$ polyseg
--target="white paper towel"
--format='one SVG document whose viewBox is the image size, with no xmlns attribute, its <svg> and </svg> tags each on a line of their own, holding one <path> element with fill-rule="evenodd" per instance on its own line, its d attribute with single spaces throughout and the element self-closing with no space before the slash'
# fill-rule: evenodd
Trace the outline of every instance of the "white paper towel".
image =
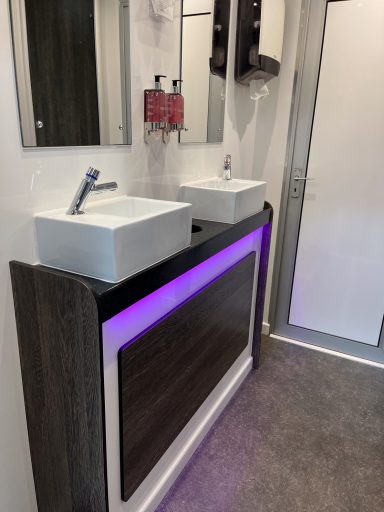
<svg viewBox="0 0 384 512">
<path fill-rule="evenodd" d="M 269 91 L 267 86 L 264 80 L 262 79 L 258 79 L 260 80 L 254 80 L 250 81 L 250 96 L 253 101 L 257 101 L 269 95 Z"/>
<path fill-rule="evenodd" d="M 154 17 L 159 21 L 173 21 L 174 17 L 174 6 L 175 0 L 149 0 L 150 6 L 150 14 Z"/>
</svg>

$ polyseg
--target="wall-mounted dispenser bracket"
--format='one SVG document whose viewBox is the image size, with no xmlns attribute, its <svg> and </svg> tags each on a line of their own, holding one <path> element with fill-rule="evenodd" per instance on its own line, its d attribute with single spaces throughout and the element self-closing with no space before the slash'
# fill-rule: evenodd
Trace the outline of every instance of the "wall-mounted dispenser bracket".
<svg viewBox="0 0 384 512">
<path fill-rule="evenodd" d="M 167 94 L 167 122 L 166 126 L 163 131 L 163 142 L 168 144 L 171 131 L 172 132 L 179 132 L 185 130 L 184 123 L 184 98 L 181 92 L 181 83 L 184 81 L 180 79 L 173 79 L 172 82 L 172 91 Z"/>
<path fill-rule="evenodd" d="M 161 138 L 161 131 L 167 127 L 167 96 L 161 86 L 161 78 L 166 78 L 166 75 L 155 75 L 154 89 L 144 89 L 144 139 L 147 144 L 151 140 L 155 140 Z"/>
<path fill-rule="evenodd" d="M 180 133 L 182 131 L 188 132 L 188 128 L 182 127 L 172 130 L 168 127 L 163 130 L 163 141 L 166 145 L 169 142 L 170 138 L 170 133 L 172 132 L 176 132 Z"/>
<path fill-rule="evenodd" d="M 158 123 L 145 122 L 144 125 L 144 139 L 145 143 L 150 143 L 151 141 L 158 140 L 161 136 L 161 134 L 164 130 L 164 128 Z"/>
<path fill-rule="evenodd" d="M 170 131 L 168 127 L 167 127 L 162 130 L 162 139 L 164 144 L 168 144 L 170 140 Z"/>
</svg>

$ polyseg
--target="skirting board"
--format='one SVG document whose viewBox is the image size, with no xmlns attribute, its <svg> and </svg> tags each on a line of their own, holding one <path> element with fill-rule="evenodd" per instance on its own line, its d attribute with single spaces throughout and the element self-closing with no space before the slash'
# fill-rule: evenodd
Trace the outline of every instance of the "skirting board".
<svg viewBox="0 0 384 512">
<path fill-rule="evenodd" d="M 118 508 L 113 504 L 110 495 L 110 512 L 154 512 L 155 510 L 180 474 L 191 457 L 251 370 L 253 361 L 249 354 L 248 347 L 241 355 L 180 434 L 128 502 L 120 502 Z"/>
<path fill-rule="evenodd" d="M 265 335 L 269 335 L 270 333 L 270 324 L 266 322 L 263 322 L 262 325 L 262 334 Z"/>
<path fill-rule="evenodd" d="M 373 366 L 379 368 L 384 369 L 384 364 L 366 359 L 361 358 L 340 352 L 311 344 L 288 338 L 273 334 L 270 334 L 269 338 L 276 340 L 285 342 L 301 346 L 308 349 L 317 351 L 325 353 L 331 355 L 367 365 Z"/>
</svg>

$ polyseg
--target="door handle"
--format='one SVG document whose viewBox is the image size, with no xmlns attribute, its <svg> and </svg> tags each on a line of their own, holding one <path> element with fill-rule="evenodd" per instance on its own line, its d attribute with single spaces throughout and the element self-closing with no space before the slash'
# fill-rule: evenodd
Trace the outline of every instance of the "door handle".
<svg viewBox="0 0 384 512">
<path fill-rule="evenodd" d="M 297 168 L 292 170 L 292 180 L 290 190 L 290 194 L 292 198 L 299 198 L 299 194 L 301 191 L 301 187 L 299 186 L 299 182 L 313 181 L 315 178 L 306 177 L 302 177 L 300 176 L 304 173 L 302 169 L 297 169 Z"/>
</svg>

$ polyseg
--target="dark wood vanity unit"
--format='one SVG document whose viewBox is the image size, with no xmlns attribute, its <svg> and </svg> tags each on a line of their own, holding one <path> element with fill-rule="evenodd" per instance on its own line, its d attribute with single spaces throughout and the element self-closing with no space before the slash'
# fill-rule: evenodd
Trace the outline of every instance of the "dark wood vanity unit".
<svg viewBox="0 0 384 512">
<path fill-rule="evenodd" d="M 254 368 L 258 366 L 273 209 L 267 202 L 263 211 L 234 225 L 196 220 L 195 224 L 203 229 L 192 234 L 192 246 L 120 283 L 113 284 L 38 265 L 30 265 L 14 261 L 10 263 L 29 439 L 38 507 L 40 512 L 73 511 L 108 511 L 102 324 L 132 305 L 254 231 L 263 227 L 254 321 L 253 348 Z M 116 355 L 119 365 L 120 423 L 122 499 L 127 500 L 137 488 L 246 347 L 248 342 L 256 253 L 251 252 L 151 327 L 122 347 Z"/>
</svg>

